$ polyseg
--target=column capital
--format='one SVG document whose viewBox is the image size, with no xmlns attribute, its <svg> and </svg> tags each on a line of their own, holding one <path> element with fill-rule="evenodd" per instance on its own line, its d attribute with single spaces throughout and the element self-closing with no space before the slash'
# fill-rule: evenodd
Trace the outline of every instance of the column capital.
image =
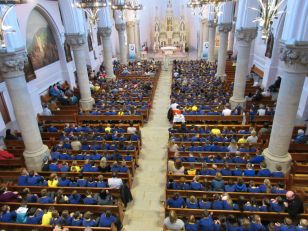
<svg viewBox="0 0 308 231">
<path fill-rule="evenodd" d="M 135 25 L 135 21 L 127 21 L 126 23 L 127 27 L 134 27 Z"/>
<path fill-rule="evenodd" d="M 294 65 L 306 67 L 305 69 L 307 70 L 308 66 L 308 45 L 304 46 L 300 46 L 288 45 L 284 43 L 281 43 L 280 46 L 280 60 L 286 64 L 287 65 Z"/>
<path fill-rule="evenodd" d="M 86 35 L 84 34 L 65 34 L 67 41 L 70 44 L 68 45 L 75 46 L 81 46 L 85 44 L 86 42 Z"/>
<path fill-rule="evenodd" d="M 253 28 L 241 28 L 243 29 L 236 30 L 236 37 L 238 41 L 241 41 L 250 42 L 254 39 L 256 38 L 257 34 L 257 29 Z"/>
<path fill-rule="evenodd" d="M 26 52 L 24 48 L 21 48 L 21 49 L 14 52 L 9 52 L 3 51 L 5 52 L 0 51 L 0 71 L 2 74 L 18 72 L 23 72 L 24 68 L 24 65 L 27 59 Z M 8 75 L 3 75 L 4 78 L 8 78 Z"/>
<path fill-rule="evenodd" d="M 124 23 L 120 23 L 122 24 L 115 24 L 116 30 L 119 32 L 125 31 L 126 27 L 126 24 Z"/>
<path fill-rule="evenodd" d="M 213 28 L 217 26 L 217 25 L 218 24 L 213 21 L 208 21 L 208 27 L 212 27 Z"/>
<path fill-rule="evenodd" d="M 201 23 L 205 23 L 204 24 L 208 23 L 208 20 L 206 18 L 202 18 L 204 19 L 201 19 Z"/>
<path fill-rule="evenodd" d="M 222 33 L 227 33 L 232 30 L 232 23 L 222 23 L 224 24 L 219 24 L 218 27 L 219 32 Z"/>
<path fill-rule="evenodd" d="M 98 30 L 99 36 L 100 34 L 103 38 L 110 37 L 111 33 L 112 33 L 112 29 L 108 27 L 99 27 Z"/>
</svg>

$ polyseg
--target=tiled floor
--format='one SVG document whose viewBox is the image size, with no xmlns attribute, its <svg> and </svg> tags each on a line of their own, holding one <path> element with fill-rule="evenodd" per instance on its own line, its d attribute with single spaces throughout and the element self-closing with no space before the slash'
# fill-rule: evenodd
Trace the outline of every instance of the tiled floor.
<svg viewBox="0 0 308 231">
<path fill-rule="evenodd" d="M 168 71 L 162 71 L 161 74 L 156 92 L 149 122 L 142 128 L 142 136 L 143 144 L 139 162 L 140 166 L 137 170 L 134 179 L 132 190 L 134 200 L 128 207 L 125 213 L 124 224 L 124 231 L 155 231 L 162 230 L 164 215 L 164 208 L 161 201 L 165 199 L 166 167 L 166 150 L 168 139 L 168 133 L 169 123 L 167 119 L 167 113 L 170 101 L 169 100 L 171 80 L 171 69 L 170 66 Z"/>
</svg>

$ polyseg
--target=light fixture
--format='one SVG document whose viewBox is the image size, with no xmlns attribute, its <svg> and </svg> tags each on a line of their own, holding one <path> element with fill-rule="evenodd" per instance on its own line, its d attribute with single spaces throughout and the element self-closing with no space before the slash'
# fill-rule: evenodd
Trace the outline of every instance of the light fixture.
<svg viewBox="0 0 308 231">
<path fill-rule="evenodd" d="M 205 5 L 210 3 L 210 0 L 189 0 L 188 5 L 187 3 L 187 7 L 194 9 L 199 8 Z"/>
<path fill-rule="evenodd" d="M 112 4 L 111 6 L 113 10 L 121 10 L 119 11 L 129 10 L 130 8 L 129 2 L 125 0 L 112 0 Z"/>
<path fill-rule="evenodd" d="M 126 4 L 128 4 L 129 10 L 133 10 L 136 11 L 141 10 L 143 9 L 143 5 L 138 2 L 138 0 L 131 0 Z"/>
<path fill-rule="evenodd" d="M 108 0 L 76 0 L 74 4 L 77 8 L 80 8 L 85 11 L 89 19 L 90 24 L 93 25 L 97 24 L 98 20 L 98 13 L 101 8 L 109 6 L 108 5 Z"/>
<path fill-rule="evenodd" d="M 267 38 L 270 31 L 271 25 L 274 19 L 278 17 L 278 15 L 284 12 L 282 9 L 282 11 L 278 11 L 279 8 L 285 0 L 275 0 L 258 0 L 260 7 L 259 9 L 255 8 L 250 8 L 257 11 L 260 13 L 260 17 L 257 18 L 253 21 L 255 22 L 259 22 L 259 24 L 262 29 L 262 39 L 266 39 Z"/>
</svg>

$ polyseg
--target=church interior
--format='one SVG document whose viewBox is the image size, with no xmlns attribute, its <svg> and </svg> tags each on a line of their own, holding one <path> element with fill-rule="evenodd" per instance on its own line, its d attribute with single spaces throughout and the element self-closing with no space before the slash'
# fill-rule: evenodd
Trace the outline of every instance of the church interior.
<svg viewBox="0 0 308 231">
<path fill-rule="evenodd" d="M 0 230 L 73 231 L 90 230 L 121 231 L 308 231 L 308 80 L 308 0 L 0 0 L 0 223 Z"/>
</svg>

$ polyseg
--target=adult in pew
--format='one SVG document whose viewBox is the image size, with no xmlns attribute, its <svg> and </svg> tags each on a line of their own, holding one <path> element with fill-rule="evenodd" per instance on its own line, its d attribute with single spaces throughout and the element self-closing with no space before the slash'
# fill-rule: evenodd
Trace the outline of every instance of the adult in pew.
<svg viewBox="0 0 308 231">
<path fill-rule="evenodd" d="M 96 199 L 98 205 L 112 205 L 114 204 L 114 200 L 112 196 L 109 192 L 109 191 L 105 189 L 101 189 L 103 190 L 99 193 L 95 194 L 94 198 Z"/>
<path fill-rule="evenodd" d="M 20 201 L 22 199 L 18 192 L 16 192 L 8 191 L 6 187 L 5 186 L 1 186 L 3 187 L 0 187 L 0 202 L 13 202 Z"/>
<path fill-rule="evenodd" d="M 293 142 L 299 144 L 303 144 L 307 143 L 307 138 L 305 134 L 305 131 L 303 129 L 299 129 L 297 132 L 297 133 L 296 137 L 292 140 Z"/>
<path fill-rule="evenodd" d="M 18 140 L 21 138 L 11 133 L 11 129 L 7 129 L 6 131 L 5 140 Z"/>
<path fill-rule="evenodd" d="M 114 188 L 119 189 L 123 184 L 123 183 L 122 179 L 117 177 L 117 173 L 115 171 L 114 173 L 113 171 L 112 176 L 111 178 L 108 178 L 108 184 L 110 188 Z"/>
<path fill-rule="evenodd" d="M 43 116 L 51 116 L 52 114 L 51 110 L 48 108 L 48 105 L 43 105 L 43 110 L 41 114 Z"/>
<path fill-rule="evenodd" d="M 73 139 L 72 143 L 71 141 L 71 146 L 72 150 L 77 151 L 79 151 L 82 145 L 80 141 L 79 142 L 78 137 L 74 136 Z"/>
<path fill-rule="evenodd" d="M 184 174 L 185 170 L 185 167 L 183 165 L 181 160 L 179 159 L 174 160 L 176 161 L 169 161 L 168 164 L 168 170 L 171 174 L 180 175 Z"/>
<path fill-rule="evenodd" d="M 180 219 L 178 219 L 176 212 L 173 210 L 172 209 L 169 213 L 169 216 L 164 219 L 164 227 L 165 229 L 169 229 L 174 231 L 178 231 L 185 230 L 185 226 L 184 222 Z"/>
<path fill-rule="evenodd" d="M 286 209 L 286 210 L 291 218 L 295 218 L 297 217 L 299 213 L 303 213 L 304 211 L 303 201 L 302 201 L 298 195 L 297 195 L 292 191 L 288 191 L 286 194 L 286 202 L 285 200 L 284 205 Z"/>
</svg>

